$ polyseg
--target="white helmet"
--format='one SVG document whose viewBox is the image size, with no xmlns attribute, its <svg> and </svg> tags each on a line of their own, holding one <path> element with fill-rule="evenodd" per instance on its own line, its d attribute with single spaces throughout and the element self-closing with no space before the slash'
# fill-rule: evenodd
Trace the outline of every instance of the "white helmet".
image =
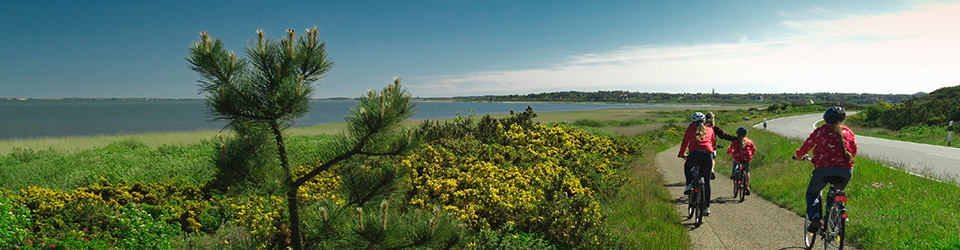
<svg viewBox="0 0 960 250">
<path fill-rule="evenodd" d="M 705 121 L 705 117 L 704 113 L 700 112 L 695 112 L 691 117 L 691 122 L 703 122 Z"/>
</svg>

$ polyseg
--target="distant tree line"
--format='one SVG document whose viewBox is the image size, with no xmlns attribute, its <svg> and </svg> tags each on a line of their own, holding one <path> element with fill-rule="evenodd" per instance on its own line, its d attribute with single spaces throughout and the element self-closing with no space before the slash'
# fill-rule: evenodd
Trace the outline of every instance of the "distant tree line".
<svg viewBox="0 0 960 250">
<path fill-rule="evenodd" d="M 445 98 L 435 98 L 462 101 L 490 101 L 494 102 L 513 101 L 544 102 L 593 102 L 616 103 L 649 103 L 672 104 L 680 103 L 705 104 L 777 104 L 785 102 L 792 103 L 844 103 L 860 105 L 866 105 L 880 103 L 898 103 L 913 98 L 926 95 L 926 93 L 906 94 L 837 93 L 778 93 L 774 94 L 764 93 L 732 94 L 706 93 L 662 93 L 615 91 L 582 92 L 578 91 L 567 91 L 520 95 L 498 95 L 472 96 Z"/>
</svg>

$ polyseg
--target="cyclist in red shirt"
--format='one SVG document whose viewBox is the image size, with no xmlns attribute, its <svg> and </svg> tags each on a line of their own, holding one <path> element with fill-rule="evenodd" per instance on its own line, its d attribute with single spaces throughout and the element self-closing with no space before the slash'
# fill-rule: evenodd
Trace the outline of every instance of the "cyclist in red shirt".
<svg viewBox="0 0 960 250">
<path fill-rule="evenodd" d="M 795 159 L 800 159 L 813 148 L 813 155 L 811 160 L 815 167 L 806 192 L 807 216 L 811 223 L 807 231 L 817 232 L 820 227 L 822 218 L 820 214 L 822 210 L 821 197 L 821 191 L 826 185 L 824 178 L 832 176 L 842 177 L 845 181 L 835 186 L 842 189 L 848 184 L 853 172 L 853 166 L 854 158 L 857 152 L 857 145 L 854 133 L 848 127 L 841 125 L 846 115 L 844 109 L 838 106 L 832 106 L 827 109 L 823 116 L 825 124 L 814 130 L 804 142 L 793 157 Z"/>
<path fill-rule="evenodd" d="M 745 194 L 750 195 L 749 183 L 750 177 L 749 172 L 750 166 L 753 156 L 757 149 L 751 139 L 745 137 L 748 131 L 745 127 L 739 127 L 736 132 L 737 136 L 737 140 L 732 141 L 726 153 L 731 155 L 734 161 L 733 172 L 731 175 L 731 179 L 733 178 L 738 170 L 738 166 L 742 166 L 745 178 L 744 182 L 747 187 Z"/>
<path fill-rule="evenodd" d="M 705 186 L 703 191 L 706 199 L 710 201 L 710 179 L 708 174 L 712 167 L 715 138 L 713 128 L 705 125 L 705 115 L 700 112 L 696 112 L 691 117 L 691 122 L 685 132 L 678 157 L 685 159 L 684 170 L 687 184 L 685 194 L 692 192 L 692 181 L 694 177 L 691 170 L 696 166 L 703 177 Z M 708 202 L 704 215 L 709 215 L 710 211 Z M 689 147 L 689 155 L 685 154 Z"/>
</svg>

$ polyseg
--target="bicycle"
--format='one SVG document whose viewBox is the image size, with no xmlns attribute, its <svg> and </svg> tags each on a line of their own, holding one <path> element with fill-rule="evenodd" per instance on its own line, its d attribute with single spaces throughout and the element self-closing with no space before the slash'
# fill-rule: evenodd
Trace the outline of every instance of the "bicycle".
<svg viewBox="0 0 960 250">
<path fill-rule="evenodd" d="M 734 162 L 733 169 L 733 179 L 734 191 L 733 198 L 740 197 L 740 202 L 743 202 L 745 199 L 746 193 L 748 182 L 747 184 L 745 169 L 743 168 L 744 164 L 738 162 Z"/>
<path fill-rule="evenodd" d="M 842 250 L 845 239 L 845 230 L 848 217 L 845 204 L 848 200 L 844 190 L 837 188 L 836 185 L 849 181 L 843 177 L 835 176 L 829 176 L 824 178 L 824 182 L 829 183 L 829 188 L 827 198 L 826 211 L 823 216 L 824 219 L 818 232 L 814 233 L 807 230 L 812 222 L 807 218 L 805 218 L 804 229 L 804 241 L 806 249 L 812 249 L 818 234 L 824 243 L 824 249 L 835 249 Z M 809 156 L 804 156 L 803 160 L 810 160 Z"/>
<path fill-rule="evenodd" d="M 700 175 L 699 167 L 693 167 L 691 170 L 694 176 L 693 191 L 688 196 L 688 220 L 695 217 L 695 226 L 698 227 L 703 224 L 703 213 L 706 209 L 708 204 L 706 197 L 703 193 L 705 190 L 705 182 L 704 177 Z"/>
</svg>

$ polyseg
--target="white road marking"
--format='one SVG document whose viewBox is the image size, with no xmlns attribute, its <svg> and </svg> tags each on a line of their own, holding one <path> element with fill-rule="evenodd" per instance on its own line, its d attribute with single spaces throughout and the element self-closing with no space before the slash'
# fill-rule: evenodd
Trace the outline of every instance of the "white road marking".
<svg viewBox="0 0 960 250">
<path fill-rule="evenodd" d="M 960 160 L 960 157 L 954 156 L 940 155 L 942 154 L 931 153 L 927 152 L 926 154 L 936 156 L 949 158 L 956 159 Z"/>
<path fill-rule="evenodd" d="M 817 123 L 820 123 L 818 122 L 823 121 L 823 119 L 822 119 L 815 121 L 812 125 L 812 126 L 815 130 L 817 127 Z"/>
</svg>

